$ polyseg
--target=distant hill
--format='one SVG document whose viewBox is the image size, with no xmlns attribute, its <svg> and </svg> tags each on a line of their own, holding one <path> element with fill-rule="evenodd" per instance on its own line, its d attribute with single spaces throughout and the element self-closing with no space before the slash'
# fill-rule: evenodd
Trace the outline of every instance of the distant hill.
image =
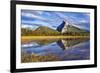
<svg viewBox="0 0 100 73">
<path fill-rule="evenodd" d="M 45 26 L 41 26 L 34 30 L 29 29 L 25 28 L 21 28 L 21 35 L 24 35 L 29 36 L 27 35 L 32 36 L 32 35 L 35 36 L 54 36 L 59 35 L 57 36 L 61 35 L 65 35 L 68 36 L 69 35 L 73 36 L 76 35 L 74 36 L 79 35 L 89 35 L 89 32 L 83 29 L 81 29 L 77 27 L 70 25 L 65 26 L 68 27 L 66 29 L 64 28 L 66 31 L 64 31 L 64 33 L 58 31 L 51 28 Z"/>
<path fill-rule="evenodd" d="M 48 33 L 59 33 L 59 32 L 51 28 L 45 26 L 42 26 L 38 27 L 35 31 L 35 32 Z"/>
<path fill-rule="evenodd" d="M 68 25 L 67 24 L 66 29 L 62 29 L 65 31 L 61 34 L 65 35 L 69 35 L 74 36 L 78 35 L 79 36 L 89 36 L 90 34 L 90 32 L 86 30 L 82 29 L 79 28 L 72 25 Z"/>
<path fill-rule="evenodd" d="M 89 32 L 87 30 L 81 29 L 72 25 L 67 25 L 67 32 Z"/>
<path fill-rule="evenodd" d="M 51 28 L 45 26 L 41 26 L 39 27 L 38 28 L 34 30 L 24 29 L 26 28 L 22 29 L 24 28 L 20 29 L 22 30 L 22 35 L 38 35 L 42 36 L 53 35 L 59 35 L 61 33 Z"/>
</svg>

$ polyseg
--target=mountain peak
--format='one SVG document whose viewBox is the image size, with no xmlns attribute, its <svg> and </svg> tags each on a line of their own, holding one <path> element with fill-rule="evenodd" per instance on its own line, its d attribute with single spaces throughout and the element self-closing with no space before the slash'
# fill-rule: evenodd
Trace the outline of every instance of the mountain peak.
<svg viewBox="0 0 100 73">
<path fill-rule="evenodd" d="M 64 33 L 69 32 L 81 32 L 85 31 L 85 32 L 87 31 L 76 26 L 74 25 L 76 24 L 72 24 L 68 22 L 64 21 L 57 27 L 57 31 Z"/>
</svg>

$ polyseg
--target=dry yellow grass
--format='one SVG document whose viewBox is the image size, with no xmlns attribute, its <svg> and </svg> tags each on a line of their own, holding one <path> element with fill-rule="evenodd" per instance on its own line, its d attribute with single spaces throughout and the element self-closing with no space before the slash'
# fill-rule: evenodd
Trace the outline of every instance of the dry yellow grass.
<svg viewBox="0 0 100 73">
<path fill-rule="evenodd" d="M 53 39 L 66 38 L 89 38 L 89 36 L 23 36 L 21 37 L 22 41 L 24 39 Z"/>
<path fill-rule="evenodd" d="M 33 54 L 22 54 L 21 59 L 22 64 L 23 63 L 34 62 L 41 62 L 54 61 L 59 61 L 60 59 L 60 58 L 52 54 L 45 55 L 45 56 Z"/>
<path fill-rule="evenodd" d="M 41 40 L 39 41 L 43 40 L 41 41 L 45 40 L 43 41 L 47 40 L 50 41 L 48 40 L 52 40 L 65 39 L 89 39 L 89 36 L 22 36 L 21 38 L 21 42 L 24 43 L 30 42 L 32 41 Z"/>
</svg>

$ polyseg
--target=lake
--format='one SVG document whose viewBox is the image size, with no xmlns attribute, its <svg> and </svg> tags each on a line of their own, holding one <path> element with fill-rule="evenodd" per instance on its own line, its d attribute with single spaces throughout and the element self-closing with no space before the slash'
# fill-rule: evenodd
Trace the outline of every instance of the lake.
<svg viewBox="0 0 100 73">
<path fill-rule="evenodd" d="M 65 38 L 63 39 L 36 39 L 29 41 L 22 42 L 21 47 L 21 62 L 23 63 L 38 62 L 42 62 L 57 61 L 66 61 L 81 60 L 89 60 L 90 58 L 90 40 L 85 38 L 86 39 L 75 39 L 77 38 L 73 39 L 69 39 L 71 38 L 65 39 Z"/>
</svg>

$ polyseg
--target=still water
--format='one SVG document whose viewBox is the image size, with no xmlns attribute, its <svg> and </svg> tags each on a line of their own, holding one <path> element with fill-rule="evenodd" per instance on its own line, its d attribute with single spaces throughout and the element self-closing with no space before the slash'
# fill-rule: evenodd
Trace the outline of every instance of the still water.
<svg viewBox="0 0 100 73">
<path fill-rule="evenodd" d="M 40 40 L 35 40 L 29 41 L 22 43 L 21 48 L 21 61 L 22 63 L 33 62 L 41 62 L 56 61 L 66 61 L 71 60 L 69 61 L 74 60 L 89 60 L 90 58 L 90 43 L 89 39 L 47 39 L 49 40 L 45 39 L 38 39 Z"/>
</svg>

